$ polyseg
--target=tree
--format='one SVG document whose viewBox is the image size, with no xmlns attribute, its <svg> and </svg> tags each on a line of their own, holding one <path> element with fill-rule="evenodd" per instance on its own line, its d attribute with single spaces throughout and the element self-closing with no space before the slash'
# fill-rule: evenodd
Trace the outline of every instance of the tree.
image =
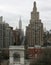
<svg viewBox="0 0 51 65">
<path fill-rule="evenodd" d="M 43 54 L 35 61 L 37 62 L 33 62 L 29 64 L 32 65 L 51 65 L 51 49 L 45 49 L 44 51 L 43 49 Z M 34 60 L 33 59 L 33 61 L 34 61 Z"/>
</svg>

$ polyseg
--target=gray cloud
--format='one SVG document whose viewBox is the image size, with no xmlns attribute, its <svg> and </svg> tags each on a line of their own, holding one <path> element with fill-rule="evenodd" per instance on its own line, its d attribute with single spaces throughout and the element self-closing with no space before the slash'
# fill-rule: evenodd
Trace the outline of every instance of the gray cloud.
<svg viewBox="0 0 51 65">
<path fill-rule="evenodd" d="M 33 8 L 33 2 L 34 2 L 34 0 L 0 0 L 0 17 L 1 15 L 4 16 L 4 18 L 8 24 L 9 23 L 11 26 L 16 27 L 17 26 L 18 27 L 18 23 L 19 23 L 19 17 L 21 16 L 22 18 L 23 27 L 25 29 L 25 26 L 27 26 L 29 22 L 30 19 L 30 16 L 31 16 L 31 12 L 33 9 L 32 8 Z M 38 10 L 40 12 L 40 17 L 42 19 L 42 22 L 43 22 L 47 29 L 50 29 L 51 28 L 51 26 L 50 27 L 48 25 L 50 24 L 51 25 L 51 23 L 48 23 L 49 20 L 51 21 L 51 0 L 35 0 L 37 2 L 37 8 L 38 8 Z M 47 21 L 47 22 L 46 22 Z M 45 24 L 46 23 L 46 24 Z"/>
</svg>

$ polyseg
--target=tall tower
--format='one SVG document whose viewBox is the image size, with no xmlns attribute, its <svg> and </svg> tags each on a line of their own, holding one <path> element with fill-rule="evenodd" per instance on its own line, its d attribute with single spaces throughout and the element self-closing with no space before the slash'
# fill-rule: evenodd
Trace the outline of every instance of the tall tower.
<svg viewBox="0 0 51 65">
<path fill-rule="evenodd" d="M 19 40 L 19 45 L 22 45 L 24 40 L 24 32 L 22 28 L 22 21 L 20 16 L 19 23 L 19 36 L 20 42 Z"/>
<path fill-rule="evenodd" d="M 43 23 L 42 23 L 40 18 L 39 20 L 39 12 L 37 12 L 36 2 L 34 2 L 33 12 L 32 10 L 31 15 L 30 23 L 26 28 L 26 38 L 28 46 L 29 47 L 34 47 L 36 45 L 43 45 Z"/>
<path fill-rule="evenodd" d="M 21 31 L 22 27 L 22 23 L 21 18 L 20 16 L 19 23 L 19 28 Z"/>
</svg>

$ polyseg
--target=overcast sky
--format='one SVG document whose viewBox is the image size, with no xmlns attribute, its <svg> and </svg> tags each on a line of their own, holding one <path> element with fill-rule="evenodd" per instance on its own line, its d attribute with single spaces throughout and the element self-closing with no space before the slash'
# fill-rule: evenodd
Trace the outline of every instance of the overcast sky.
<svg viewBox="0 0 51 65">
<path fill-rule="evenodd" d="M 33 4 L 34 0 L 0 0 L 0 16 L 3 16 L 4 20 L 8 23 L 15 28 L 17 26 L 18 28 L 19 19 L 21 15 L 23 28 L 24 30 L 26 25 L 27 26 L 29 23 L 30 18 L 31 16 L 31 12 L 33 9 Z M 37 8 L 40 13 L 40 18 L 42 21 L 44 25 L 44 28 L 45 26 L 47 30 L 51 29 L 51 0 L 35 0 L 37 3 Z"/>
</svg>

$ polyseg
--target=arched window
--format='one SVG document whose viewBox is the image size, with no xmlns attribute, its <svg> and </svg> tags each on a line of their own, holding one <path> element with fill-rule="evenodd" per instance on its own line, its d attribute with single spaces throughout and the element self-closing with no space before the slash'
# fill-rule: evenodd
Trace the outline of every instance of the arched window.
<svg viewBox="0 0 51 65">
<path fill-rule="evenodd" d="M 13 54 L 14 61 L 20 61 L 20 54 L 18 54 L 17 52 Z"/>
</svg>

